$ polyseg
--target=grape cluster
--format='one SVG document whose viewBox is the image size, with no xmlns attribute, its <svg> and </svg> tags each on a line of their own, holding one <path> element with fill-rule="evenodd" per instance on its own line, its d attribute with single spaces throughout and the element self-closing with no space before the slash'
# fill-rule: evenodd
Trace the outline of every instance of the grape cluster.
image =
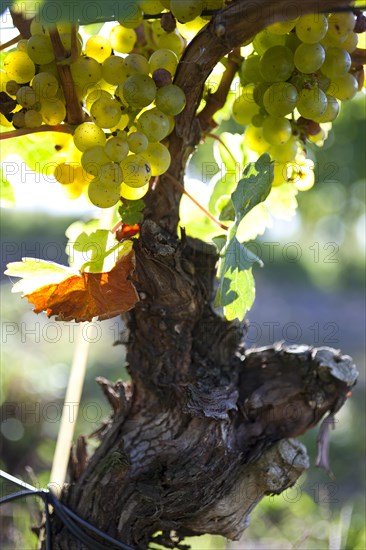
<svg viewBox="0 0 366 550">
<path fill-rule="evenodd" d="M 69 64 L 76 95 L 83 108 L 84 121 L 75 128 L 73 135 L 58 140 L 57 148 L 69 155 L 55 169 L 54 176 L 63 186 L 68 197 L 76 198 L 86 189 L 91 203 L 101 208 L 112 207 L 122 198 L 134 201 L 144 196 L 148 190 L 150 178 L 165 173 L 172 161 L 167 146 L 162 142 L 173 130 L 176 116 L 185 108 L 186 100 L 184 92 L 172 82 L 185 41 L 177 31 L 165 32 L 159 21 L 144 22 L 146 35 L 150 38 L 139 52 L 134 20 L 117 24 L 110 31 L 109 39 L 99 36 L 91 36 L 85 44 L 69 23 L 58 25 L 56 30 L 66 51 L 70 51 L 74 33 L 77 40 L 77 57 L 63 60 Z M 56 29 L 47 29 L 34 20 L 31 24 L 31 38 L 19 42 L 16 49 L 5 57 L 3 89 L 16 105 L 8 116 L 15 128 L 36 128 L 44 124 L 55 126 L 63 123 L 67 117 L 67 102 L 58 71 L 50 35 Z M 151 9 L 163 8 L 160 2 L 140 2 Z"/>
<path fill-rule="evenodd" d="M 314 181 L 313 173 L 309 175 L 308 169 L 312 164 L 306 157 L 306 141 L 321 142 L 324 138 L 327 127 L 325 123 L 332 123 L 339 114 L 340 102 L 353 98 L 360 86 L 353 71 L 351 54 L 357 48 L 358 36 L 354 31 L 355 19 L 353 12 L 326 14 L 311 14 L 273 24 L 255 36 L 253 43 L 253 51 L 242 63 L 240 68 L 241 90 L 233 105 L 233 118 L 239 123 L 247 126 L 244 136 L 244 145 L 259 154 L 268 152 L 275 161 L 274 186 L 294 179 L 300 189 L 310 188 Z M 307 170 L 307 179 L 297 177 Z"/>
</svg>

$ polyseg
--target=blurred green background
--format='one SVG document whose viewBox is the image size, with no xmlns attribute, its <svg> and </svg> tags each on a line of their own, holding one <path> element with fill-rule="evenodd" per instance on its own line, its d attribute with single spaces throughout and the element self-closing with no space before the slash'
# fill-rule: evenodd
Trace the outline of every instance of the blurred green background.
<svg viewBox="0 0 366 550">
<path fill-rule="evenodd" d="M 313 148 L 317 164 L 317 184 L 311 191 L 298 194 L 299 211 L 290 222 L 278 221 L 257 240 L 266 267 L 255 271 L 257 296 L 254 306 L 248 315 L 250 326 L 247 339 L 248 345 L 261 346 L 277 340 L 335 347 L 352 356 L 360 370 L 360 378 L 351 398 L 337 416 L 336 430 L 332 432 L 330 454 L 335 480 L 315 468 L 317 429 L 302 438 L 310 453 L 311 467 L 294 488 L 277 497 L 266 497 L 251 515 L 251 524 L 240 542 L 230 543 L 219 537 L 200 537 L 191 541 L 195 550 L 234 549 L 266 550 L 301 549 L 364 550 L 366 546 L 364 522 L 365 514 L 365 274 L 365 106 L 364 95 L 360 94 L 356 100 L 344 106 L 323 148 Z M 41 487 L 47 484 L 58 428 L 62 403 L 73 353 L 74 342 L 81 327 L 46 319 L 43 315 L 35 316 L 27 302 L 11 292 L 11 282 L 3 275 L 1 286 L 2 339 L 1 449 L 1 468 Z M 64 248 L 66 244 L 65 230 L 78 216 L 58 216 L 40 211 L 29 212 L 3 209 L 1 213 L 2 245 L 2 274 L 6 263 L 46 252 L 46 259 L 65 263 Z M 117 344 L 124 324 L 116 318 L 95 325 L 87 335 L 91 342 L 89 363 L 76 434 L 89 434 L 98 428 L 110 411 L 94 378 L 99 375 L 114 380 L 127 378 L 124 346 Z M 29 529 L 40 519 L 36 501 L 26 501 L 1 507 L 2 549 L 35 549 L 36 539 Z M 206 143 L 192 161 L 192 173 L 204 157 L 208 162 L 212 157 L 212 143 Z M 2 488 L 2 494 L 16 489 L 6 484 Z M 90 448 L 97 445 L 96 439 L 89 439 Z"/>
</svg>

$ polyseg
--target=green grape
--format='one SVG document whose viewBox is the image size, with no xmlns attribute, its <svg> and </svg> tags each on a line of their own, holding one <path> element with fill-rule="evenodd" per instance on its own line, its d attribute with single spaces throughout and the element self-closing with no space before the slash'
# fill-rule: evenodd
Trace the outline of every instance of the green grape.
<svg viewBox="0 0 366 550">
<path fill-rule="evenodd" d="M 28 40 L 26 39 L 22 39 L 18 41 L 17 46 L 17 50 L 20 51 L 27 53 L 27 46 Z"/>
<path fill-rule="evenodd" d="M 308 119 L 312 120 L 316 117 L 321 117 L 325 113 L 327 106 L 327 97 L 325 93 L 317 87 L 315 86 L 311 88 L 305 88 L 300 92 L 297 104 L 297 108 L 301 116 Z"/>
<path fill-rule="evenodd" d="M 241 65 L 240 70 L 240 75 L 242 82 L 246 83 L 257 82 L 261 82 L 263 79 L 260 70 L 259 66 L 261 57 L 258 55 L 251 55 L 245 59 Z"/>
<path fill-rule="evenodd" d="M 102 76 L 104 80 L 108 83 L 112 85 L 117 86 L 124 83 L 126 79 L 125 70 L 124 59 L 118 56 L 112 55 L 103 62 L 102 67 Z"/>
<path fill-rule="evenodd" d="M 18 91 L 16 94 L 16 99 L 19 104 L 23 107 L 27 108 L 28 109 L 34 106 L 37 101 L 37 98 L 35 93 L 31 86 L 22 86 Z"/>
<path fill-rule="evenodd" d="M 262 77 L 265 81 L 274 82 L 279 82 L 287 80 L 291 75 L 294 69 L 294 56 L 291 50 L 285 46 L 273 46 L 265 51 L 260 60 L 259 66 Z"/>
<path fill-rule="evenodd" d="M 113 187 L 109 185 L 102 183 L 98 178 L 94 178 L 90 183 L 88 189 L 88 196 L 91 203 L 99 208 L 109 208 L 117 204 L 120 199 L 120 186 Z"/>
<path fill-rule="evenodd" d="M 112 51 L 112 47 L 110 42 L 106 39 L 100 36 L 91 36 L 87 41 L 85 47 L 85 51 L 86 55 L 95 59 L 98 63 L 102 63 L 111 55 Z"/>
<path fill-rule="evenodd" d="M 332 97 L 334 96 L 327 95 L 327 107 L 325 111 L 322 116 L 312 119 L 316 122 L 321 123 L 325 123 L 334 121 L 337 117 L 339 113 L 339 104 L 336 98 Z"/>
<path fill-rule="evenodd" d="M 149 189 L 149 183 L 141 187 L 137 188 L 131 187 L 125 183 L 123 182 L 120 189 L 120 193 L 122 198 L 129 200 L 138 200 L 145 196 Z"/>
<path fill-rule="evenodd" d="M 26 127 L 29 128 L 35 128 L 41 126 L 43 119 L 41 113 L 35 110 L 32 109 L 27 111 L 24 115 L 24 122 Z"/>
<path fill-rule="evenodd" d="M 91 91 L 87 96 L 85 100 L 85 105 L 88 111 L 90 112 L 91 107 L 93 103 L 99 99 L 103 98 L 106 99 L 113 99 L 112 95 L 108 92 L 106 90 L 100 89 L 98 86 L 97 88 Z"/>
<path fill-rule="evenodd" d="M 90 122 L 85 122 L 78 126 L 75 131 L 73 137 L 75 146 L 81 151 L 83 152 L 92 147 L 98 145 L 104 147 L 106 141 L 106 137 L 102 129 Z"/>
<path fill-rule="evenodd" d="M 35 74 L 35 64 L 25 52 L 19 51 L 14 51 L 7 55 L 4 61 L 4 68 L 7 76 L 9 80 L 13 80 L 19 84 L 27 83 L 31 81 Z"/>
<path fill-rule="evenodd" d="M 145 134 L 144 134 L 140 132 L 132 132 L 132 133 L 128 135 L 127 140 L 128 146 L 130 151 L 134 153 L 139 154 L 143 152 L 148 148 L 149 142 Z"/>
<path fill-rule="evenodd" d="M 246 125 L 251 123 L 253 116 L 259 113 L 259 107 L 255 101 L 254 102 L 253 93 L 254 89 L 253 85 L 249 84 L 243 88 L 240 96 L 236 98 L 233 104 L 232 109 L 232 115 L 235 121 L 241 124 Z"/>
<path fill-rule="evenodd" d="M 317 76 L 317 82 L 318 86 L 322 91 L 327 92 L 328 89 L 330 84 L 331 80 L 320 72 L 319 72 Z"/>
<path fill-rule="evenodd" d="M 250 149 L 260 154 L 265 152 L 270 148 L 269 144 L 265 140 L 263 134 L 263 129 L 261 128 L 250 125 L 246 130 L 244 137 L 244 145 Z"/>
<path fill-rule="evenodd" d="M 266 141 L 272 145 L 282 145 L 288 141 L 292 135 L 292 129 L 290 121 L 286 118 L 270 116 L 264 119 L 263 126 L 263 136 Z"/>
<path fill-rule="evenodd" d="M 333 79 L 330 84 L 328 91 L 336 98 L 342 101 L 350 100 L 355 96 L 358 90 L 358 83 L 355 77 L 349 73 L 348 73 L 340 77 Z"/>
<path fill-rule="evenodd" d="M 68 185 L 74 181 L 75 177 L 75 168 L 74 164 L 66 163 L 68 162 L 64 162 L 57 165 L 54 171 L 53 175 L 56 180 L 62 185 Z"/>
<path fill-rule="evenodd" d="M 95 86 L 102 77 L 102 72 L 100 64 L 94 59 L 87 56 L 83 56 L 78 58 L 75 62 L 71 64 L 71 71 L 74 82 L 77 86 L 84 90 L 91 86 Z"/>
<path fill-rule="evenodd" d="M 130 115 L 122 112 L 121 117 L 118 124 L 117 125 L 110 128 L 111 133 L 113 133 L 123 131 L 127 128 L 130 122 Z M 123 111 L 123 107 L 121 107 L 121 111 Z"/>
<path fill-rule="evenodd" d="M 152 74 L 155 70 L 160 69 L 166 69 L 173 76 L 175 73 L 178 63 L 178 58 L 176 54 L 171 50 L 164 48 L 154 51 L 149 60 L 150 73 Z"/>
<path fill-rule="evenodd" d="M 150 105 L 155 98 L 156 94 L 156 86 L 154 80 L 150 77 L 144 74 L 136 74 L 127 78 L 126 82 L 123 85 L 123 96 L 124 98 L 132 109 L 137 110 Z"/>
<path fill-rule="evenodd" d="M 342 43 L 342 48 L 351 53 L 357 48 L 358 42 L 358 34 L 352 31 Z"/>
<path fill-rule="evenodd" d="M 57 99 L 45 99 L 41 101 L 41 105 L 40 112 L 42 116 L 44 123 L 50 125 L 56 125 L 61 123 L 66 117 L 66 109 L 65 105 L 61 100 Z"/>
<path fill-rule="evenodd" d="M 282 21 L 274 23 L 273 24 L 268 26 L 267 29 L 270 32 L 274 34 L 281 35 L 286 35 L 294 28 L 296 24 L 298 19 L 294 19 L 289 19 Z"/>
<path fill-rule="evenodd" d="M 67 52 L 71 52 L 73 48 L 73 42 L 72 35 L 69 33 L 62 33 L 64 34 L 60 34 L 60 39 L 62 44 Z M 78 34 L 76 44 L 76 48 L 78 55 L 81 55 L 83 47 L 83 42 L 82 37 Z"/>
<path fill-rule="evenodd" d="M 133 49 L 137 40 L 137 36 L 135 31 L 131 28 L 126 28 L 121 25 L 116 25 L 118 26 L 112 28 L 109 35 L 109 41 L 113 50 L 114 50 L 120 53 L 130 53 Z"/>
<path fill-rule="evenodd" d="M 6 82 L 5 90 L 8 95 L 13 96 L 15 97 L 19 89 L 21 89 L 21 85 L 20 85 L 13 80 L 10 80 Z"/>
<path fill-rule="evenodd" d="M 128 155 L 129 151 L 129 145 L 127 141 L 121 137 L 117 136 L 114 136 L 108 139 L 104 148 L 105 152 L 109 159 L 115 162 L 121 162 Z"/>
<path fill-rule="evenodd" d="M 51 41 L 49 37 L 44 35 L 34 35 L 29 38 L 27 45 L 27 51 L 28 55 L 32 60 L 36 64 L 47 64 L 53 61 L 55 57 Z"/>
<path fill-rule="evenodd" d="M 171 0 L 170 5 L 171 11 L 178 21 L 182 23 L 186 23 L 192 21 L 202 13 L 203 9 L 203 0 Z"/>
<path fill-rule="evenodd" d="M 263 82 L 259 82 L 254 86 L 253 93 L 253 98 L 256 104 L 261 107 L 264 107 L 263 101 L 264 97 L 264 94 L 271 85 L 270 83 Z"/>
<path fill-rule="evenodd" d="M 138 0 L 138 5 L 141 10 L 146 13 L 150 15 L 155 15 L 160 14 L 163 10 L 164 12 L 164 7 L 159 0 Z"/>
<path fill-rule="evenodd" d="M 290 34 L 286 36 L 285 45 L 287 47 L 292 51 L 295 52 L 298 46 L 302 43 L 298 37 L 297 37 L 296 33 L 292 32 Z"/>
<path fill-rule="evenodd" d="M 175 116 L 182 112 L 185 107 L 186 103 L 186 98 L 185 94 L 181 88 L 173 84 L 171 84 L 158 89 L 156 94 L 156 98 L 155 102 L 157 107 L 161 111 L 166 115 Z"/>
<path fill-rule="evenodd" d="M 256 52 L 260 55 L 264 54 L 265 51 L 270 48 L 277 45 L 285 45 L 285 40 L 286 40 L 285 36 L 282 36 L 274 34 L 265 29 L 257 34 L 254 38 L 253 43 L 253 47 Z"/>
<path fill-rule="evenodd" d="M 286 143 L 282 145 L 272 146 L 269 149 L 269 153 L 273 159 L 281 163 L 290 162 L 296 158 L 298 148 L 297 141 L 295 137 L 291 137 Z"/>
<path fill-rule="evenodd" d="M 347 37 L 354 29 L 355 25 L 355 17 L 353 13 L 349 12 L 345 12 L 341 13 L 335 13 L 331 15 L 328 20 L 328 35 L 333 38 L 334 38 L 343 42 Z"/>
<path fill-rule="evenodd" d="M 12 122 L 13 126 L 18 129 L 18 128 L 22 128 L 25 127 L 25 113 L 21 111 L 20 111 L 13 113 Z"/>
<path fill-rule="evenodd" d="M 128 77 L 137 74 L 141 74 L 148 75 L 150 71 L 149 63 L 147 59 L 142 55 L 133 53 L 126 56 L 124 60 L 126 71 L 126 77 Z"/>
<path fill-rule="evenodd" d="M 320 43 L 309 44 L 305 43 L 301 43 L 296 50 L 294 56 L 294 62 L 297 69 L 302 73 L 309 74 L 314 73 L 320 69 L 323 64 L 325 57 L 325 51 L 323 47 Z"/>
<path fill-rule="evenodd" d="M 306 43 L 317 43 L 325 36 L 328 29 L 328 20 L 326 16 L 322 14 L 316 13 L 318 14 L 312 14 L 301 16 L 298 20 L 296 24 L 296 33 L 300 40 Z"/>
<path fill-rule="evenodd" d="M 131 4 L 129 13 L 123 15 L 123 18 L 117 20 L 124 27 L 130 29 L 134 29 L 143 23 L 144 19 L 143 16 L 143 12 L 140 7 L 135 4 Z"/>
<path fill-rule="evenodd" d="M 47 30 L 40 21 L 39 18 L 36 17 L 31 20 L 30 27 L 30 32 L 32 36 L 37 35 L 47 35 L 49 34 Z"/>
<path fill-rule="evenodd" d="M 156 143 L 150 143 L 145 151 L 141 153 L 141 156 L 147 160 L 150 165 L 151 171 L 151 176 L 158 176 L 164 174 L 168 169 L 170 165 L 171 161 L 171 156 L 169 151 L 167 147 L 162 144 L 158 142 Z"/>
<path fill-rule="evenodd" d="M 45 99 L 50 99 L 55 97 L 59 89 L 59 85 L 57 79 L 53 74 L 41 72 L 35 75 L 31 83 L 34 91 L 38 100 Z"/>
<path fill-rule="evenodd" d="M 54 60 L 53 62 L 46 64 L 40 65 L 39 68 L 39 73 L 43 73 L 52 74 L 57 80 L 59 77 L 59 75 L 56 62 Z"/>
<path fill-rule="evenodd" d="M 159 110 L 155 108 L 150 110 L 149 110 L 142 113 L 137 120 L 137 124 L 139 131 L 145 134 L 150 142 L 155 142 L 160 141 L 165 138 L 168 134 L 170 124 L 168 119 L 166 115 Z"/>
<path fill-rule="evenodd" d="M 323 64 L 321 68 L 323 74 L 329 78 L 332 79 L 340 77 L 346 74 L 349 70 L 351 66 L 351 57 L 349 53 L 345 50 L 341 48 L 333 47 L 329 47 L 326 52 L 325 59 Z"/>
<path fill-rule="evenodd" d="M 185 46 L 185 42 L 181 35 L 180 35 L 176 31 L 169 33 L 164 33 L 156 40 L 156 44 L 158 49 L 169 49 L 175 53 L 179 58 L 182 54 Z"/>
<path fill-rule="evenodd" d="M 135 154 L 131 154 L 123 160 L 120 164 L 123 174 L 123 179 L 124 183 L 131 187 L 139 188 L 145 186 L 149 182 L 151 175 L 151 170 L 149 162 L 145 158 L 140 155 Z"/>
<path fill-rule="evenodd" d="M 98 145 L 90 148 L 84 151 L 81 157 L 81 164 L 84 170 L 89 174 L 95 176 L 99 176 L 101 166 L 111 161 L 106 153 L 103 146 Z"/>
<path fill-rule="evenodd" d="M 112 186 L 117 186 L 119 187 L 122 182 L 123 177 L 122 172 L 121 166 L 114 162 L 110 161 L 100 167 L 99 178 L 101 183 Z"/>
<path fill-rule="evenodd" d="M 75 30 L 77 33 L 79 30 L 79 24 L 74 21 L 70 22 L 71 21 L 61 21 L 56 24 L 57 31 L 61 34 L 70 34 Z"/>
<path fill-rule="evenodd" d="M 285 82 L 272 84 L 265 92 L 263 98 L 263 103 L 266 110 L 270 115 L 280 117 L 284 116 L 292 112 L 296 105 L 298 98 L 298 93 L 296 89 L 292 84 Z"/>
<path fill-rule="evenodd" d="M 121 105 L 116 99 L 110 98 L 102 97 L 93 103 L 90 109 L 90 113 L 91 117 L 97 126 L 108 129 L 118 125 L 119 121 L 120 121 L 123 107 Z"/>
</svg>

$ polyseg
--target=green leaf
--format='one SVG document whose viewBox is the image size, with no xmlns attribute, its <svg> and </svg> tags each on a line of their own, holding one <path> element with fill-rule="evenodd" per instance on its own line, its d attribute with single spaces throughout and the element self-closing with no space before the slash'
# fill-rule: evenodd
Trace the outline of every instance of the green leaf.
<svg viewBox="0 0 366 550">
<path fill-rule="evenodd" d="M 237 319 L 242 320 L 247 312 L 252 306 L 255 296 L 255 286 L 251 268 L 243 271 L 236 269 L 227 271 L 225 276 L 223 278 L 216 295 L 215 304 L 216 308 L 222 305 L 225 317 L 229 320 Z"/>
<path fill-rule="evenodd" d="M 43 23 L 50 24 L 54 24 L 60 21 L 77 21 L 82 25 L 86 25 L 99 22 L 118 20 L 123 22 L 123 19 L 130 18 L 136 13 L 138 5 L 138 0 L 125 0 L 121 1 L 109 0 L 104 0 L 100 2 L 89 3 L 84 0 L 74 0 L 71 2 L 65 2 L 65 0 L 48 0 L 38 1 L 27 0 L 27 2 L 16 1 L 12 4 L 18 4 L 18 8 L 29 18 L 33 15 L 40 18 Z"/>
<path fill-rule="evenodd" d="M 138 200 L 124 200 L 121 206 L 119 207 L 118 212 L 121 218 L 122 222 L 129 225 L 133 225 L 141 223 L 143 219 L 143 211 L 145 207 L 145 202 L 142 199 Z"/>
<path fill-rule="evenodd" d="M 21 277 L 21 280 L 13 285 L 12 292 L 22 292 L 24 296 L 29 294 L 41 287 L 50 284 L 57 284 L 61 282 L 72 275 L 75 275 L 75 271 L 65 266 L 56 263 L 33 258 L 22 258 L 22 261 L 9 263 L 5 272 L 7 276 Z"/>
<path fill-rule="evenodd" d="M 4 207 L 11 207 L 15 205 L 15 200 L 14 191 L 12 186 L 8 180 L 4 177 L 3 171 L 0 166 L 1 187 L 0 188 L 0 198 L 1 206 Z"/>
</svg>

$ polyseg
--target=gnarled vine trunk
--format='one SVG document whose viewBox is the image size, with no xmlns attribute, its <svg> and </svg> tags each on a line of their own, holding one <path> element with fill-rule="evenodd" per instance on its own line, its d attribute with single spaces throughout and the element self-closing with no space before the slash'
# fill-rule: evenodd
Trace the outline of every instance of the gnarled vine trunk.
<svg viewBox="0 0 366 550">
<path fill-rule="evenodd" d="M 315 426 L 326 413 L 332 414 L 340 408 L 357 375 L 350 358 L 328 348 L 314 349 L 304 346 L 287 348 L 281 345 L 263 349 L 245 351 L 242 346 L 244 327 L 238 323 L 225 321 L 214 313 L 211 307 L 217 255 L 213 247 L 186 237 L 177 238 L 180 192 L 167 176 L 162 176 L 155 191 L 149 194 L 140 239 L 135 241 L 136 267 L 133 277 L 141 300 L 128 316 L 129 339 L 127 358 L 132 382 L 127 385 L 99 380 L 113 407 L 113 416 L 100 434 L 102 443 L 86 465 L 73 464 L 70 482 L 63 491 L 62 500 L 74 511 L 110 535 L 140 550 L 147 548 L 155 533 L 160 532 L 159 541 L 171 547 L 183 537 L 191 534 L 214 533 L 238 540 L 247 525 L 249 513 L 264 495 L 280 492 L 294 483 L 308 464 L 305 448 L 292 438 Z M 180 63 L 175 81 L 187 94 L 187 109 L 178 117 L 175 131 L 169 140 L 173 162 L 168 172 L 182 183 L 187 159 L 201 138 L 201 126 L 195 115 L 205 81 L 217 61 L 270 23 L 319 9 L 319 4 L 313 0 L 297 2 L 263 0 L 259 4 L 238 0 L 219 13 L 188 47 Z M 52 518 L 53 549 L 78 549 L 82 547 L 57 519 Z M 344 4 L 343 0 L 322 0 L 322 10 Z"/>
</svg>

